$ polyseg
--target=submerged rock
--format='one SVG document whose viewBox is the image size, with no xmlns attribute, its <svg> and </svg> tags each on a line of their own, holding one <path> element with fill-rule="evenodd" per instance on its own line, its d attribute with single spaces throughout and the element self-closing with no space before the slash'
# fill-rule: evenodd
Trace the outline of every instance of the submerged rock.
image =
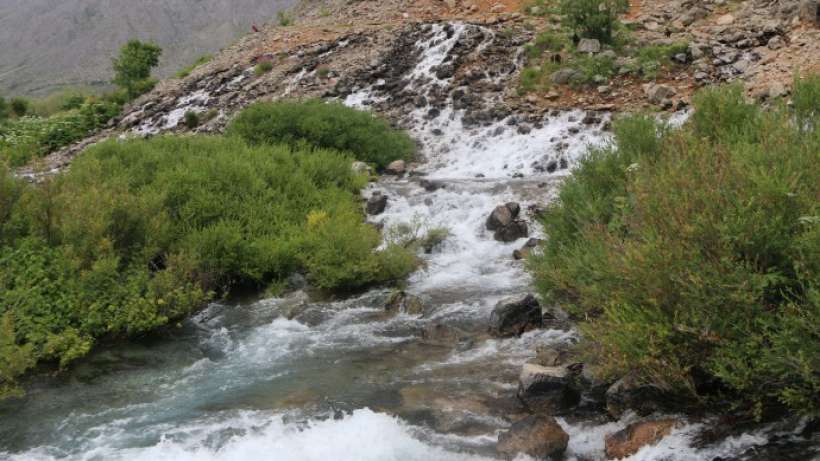
<svg viewBox="0 0 820 461">
<path fill-rule="evenodd" d="M 580 393 L 575 389 L 573 381 L 574 374 L 568 367 L 558 366 L 543 366 L 529 363 L 524 364 L 520 375 L 517 396 L 524 406 L 532 413 L 554 415 L 563 413 L 577 405 L 580 400 Z"/>
<path fill-rule="evenodd" d="M 395 312 L 399 312 L 411 315 L 420 315 L 424 313 L 424 305 L 421 299 L 417 296 L 409 294 L 404 291 L 394 291 L 389 297 L 385 306 L 386 310 Z"/>
<path fill-rule="evenodd" d="M 638 452 L 642 447 L 654 444 L 670 433 L 673 428 L 679 423 L 674 419 L 661 419 L 663 420 L 644 421 L 631 424 L 624 429 L 615 433 L 605 436 L 605 452 L 608 459 L 619 459 L 628 457 Z"/>
<path fill-rule="evenodd" d="M 513 424 L 509 430 L 499 435 L 496 449 L 498 453 L 508 459 L 516 458 L 519 454 L 524 454 L 540 460 L 561 456 L 566 450 L 569 440 L 569 436 L 557 422 L 552 417 L 544 416 L 529 416 Z"/>
<path fill-rule="evenodd" d="M 384 212 L 386 208 L 388 200 L 388 197 L 380 192 L 377 191 L 373 193 L 367 201 L 366 206 L 366 210 L 367 214 L 372 215 L 378 215 Z"/>
<path fill-rule="evenodd" d="M 540 305 L 535 297 L 531 294 L 528 294 L 522 298 L 509 298 L 501 301 L 496 305 L 491 314 L 489 332 L 496 337 L 504 337 L 519 336 L 525 332 L 542 326 L 543 320 Z"/>
</svg>

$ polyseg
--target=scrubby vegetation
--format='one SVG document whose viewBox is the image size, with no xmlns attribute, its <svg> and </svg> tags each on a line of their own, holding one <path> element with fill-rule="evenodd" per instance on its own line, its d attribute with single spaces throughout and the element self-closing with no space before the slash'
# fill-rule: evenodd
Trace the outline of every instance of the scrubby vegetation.
<svg viewBox="0 0 820 461">
<path fill-rule="evenodd" d="M 782 105 L 767 111 L 744 100 L 741 86 L 707 89 L 695 96 L 693 117 L 682 129 L 672 130 L 648 116 L 627 117 L 614 123 L 615 141 L 611 147 L 591 151 L 562 189 L 559 200 L 547 210 L 542 221 L 549 238 L 541 255 L 530 260 L 541 293 L 551 302 L 559 303 L 581 322 L 587 359 L 609 379 L 632 372 L 642 380 L 709 401 L 725 399 L 758 412 L 775 401 L 807 415 L 820 410 L 820 235 L 820 129 L 817 114 L 820 103 L 820 75 L 795 81 L 792 108 Z"/>
<path fill-rule="evenodd" d="M 256 131 L 269 129 L 266 106 L 251 107 L 232 126 L 238 137 L 158 137 L 150 140 L 108 141 L 90 148 L 72 164 L 71 170 L 35 186 L 15 177 L 0 163 L 0 234 L 0 372 L 0 397 L 20 394 L 16 378 L 39 362 L 48 361 L 63 367 L 87 353 L 100 338 L 114 338 L 144 334 L 190 313 L 215 295 L 229 294 L 235 287 L 277 290 L 291 273 L 303 273 L 315 288 L 343 292 L 401 280 L 416 268 L 418 246 L 403 246 L 389 239 L 384 245 L 379 230 L 365 222 L 359 192 L 369 179 L 352 171 L 353 154 L 360 151 L 377 158 L 392 158 L 399 134 L 366 114 L 353 111 L 343 114 L 354 135 L 332 146 L 327 140 L 340 135 L 339 116 L 327 118 L 324 104 L 287 105 L 305 118 L 319 114 L 309 133 L 300 131 L 302 125 L 278 126 L 278 131 Z M 365 114 L 370 132 L 349 120 Z M 327 147 L 350 147 L 344 153 Z M 437 242 L 425 240 L 424 249 Z"/>
<path fill-rule="evenodd" d="M 204 55 L 199 57 L 195 62 L 177 72 L 175 76 L 177 78 L 184 78 L 188 76 L 192 71 L 200 66 L 205 64 L 209 62 L 213 59 L 213 55 Z"/>
<path fill-rule="evenodd" d="M 124 90 L 129 99 L 133 99 L 147 92 L 155 86 L 156 80 L 151 77 L 151 70 L 158 65 L 162 50 L 159 46 L 151 43 L 145 43 L 138 40 L 130 40 L 121 49 L 118 57 L 113 60 L 113 67 L 115 75 L 113 82 Z"/>
<path fill-rule="evenodd" d="M 588 85 L 604 85 L 617 76 L 635 76 L 645 80 L 653 80 L 674 69 L 689 59 L 687 43 L 666 44 L 662 45 L 650 44 L 638 45 L 630 32 L 618 19 L 618 15 L 626 11 L 628 3 L 622 0 L 541 0 L 526 10 L 531 14 L 549 11 L 552 19 L 558 18 L 557 24 L 543 24 L 542 30 L 525 49 L 528 62 L 520 77 L 519 93 L 523 94 L 535 91 L 547 91 L 555 85 L 568 84 L 575 86 Z M 601 45 L 601 51 L 592 54 L 578 52 L 578 45 L 581 39 L 597 39 Z M 552 76 L 560 70 L 569 70 L 573 73 L 564 81 L 554 82 Z"/>
<path fill-rule="evenodd" d="M 327 103 L 317 100 L 304 103 L 291 102 L 260 103 L 251 106 L 234 119 L 227 129 L 227 134 L 240 137 L 253 145 L 285 143 L 294 146 L 306 144 L 322 148 L 330 148 L 349 153 L 358 160 L 374 164 L 381 169 L 395 159 L 409 159 L 414 153 L 415 145 L 411 138 L 404 133 L 391 128 L 388 123 L 367 112 L 355 110 L 338 103 Z"/>
</svg>

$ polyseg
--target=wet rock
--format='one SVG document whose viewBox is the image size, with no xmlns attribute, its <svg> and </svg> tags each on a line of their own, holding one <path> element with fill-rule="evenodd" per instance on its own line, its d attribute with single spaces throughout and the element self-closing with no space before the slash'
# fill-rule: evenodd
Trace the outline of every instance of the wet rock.
<svg viewBox="0 0 820 461">
<path fill-rule="evenodd" d="M 308 284 L 306 277 L 302 274 L 296 272 L 286 277 L 286 284 L 287 290 L 291 291 L 300 290 L 306 288 Z"/>
<path fill-rule="evenodd" d="M 531 413 L 554 415 L 561 414 L 572 408 L 580 402 L 580 394 L 574 386 L 574 374 L 569 367 L 557 366 L 545 366 L 530 363 L 523 365 L 519 380 L 517 397 Z"/>
<path fill-rule="evenodd" d="M 520 134 L 524 135 L 525 134 L 529 134 L 532 130 L 532 128 L 527 124 L 519 124 L 517 128 L 517 132 Z"/>
<path fill-rule="evenodd" d="M 631 424 L 623 430 L 610 434 L 605 437 L 605 452 L 608 459 L 619 459 L 628 457 L 636 453 L 643 447 L 649 445 L 653 445 L 669 434 L 678 423 L 676 419 L 660 419 L 662 420 L 644 421 Z"/>
<path fill-rule="evenodd" d="M 544 416 L 529 416 L 513 424 L 509 430 L 499 435 L 498 442 L 496 449 L 498 453 L 508 459 L 512 459 L 522 454 L 527 455 L 539 460 L 559 457 L 565 452 L 570 437 L 552 417 Z"/>
<path fill-rule="evenodd" d="M 632 410 L 642 416 L 646 416 L 654 412 L 664 409 L 669 398 L 662 390 L 657 387 L 652 385 L 639 383 L 634 377 L 629 375 L 620 379 L 609 387 L 606 392 L 606 408 L 608 413 L 613 417 L 617 419 L 627 410 Z"/>
<path fill-rule="evenodd" d="M 446 184 L 440 181 L 431 180 L 425 179 L 421 179 L 419 182 L 420 186 L 424 188 L 428 192 L 434 192 L 438 190 L 446 187 Z"/>
<path fill-rule="evenodd" d="M 542 326 L 543 322 L 540 304 L 532 294 L 528 294 L 521 298 L 509 298 L 501 301 L 496 305 L 491 313 L 489 331 L 493 336 L 500 337 L 506 337 L 519 336 L 525 332 Z"/>
<path fill-rule="evenodd" d="M 601 45 L 598 39 L 592 39 L 584 38 L 579 41 L 577 48 L 578 53 L 589 53 L 593 54 L 601 51 Z"/>
<path fill-rule="evenodd" d="M 366 206 L 366 210 L 367 214 L 372 215 L 378 215 L 384 212 L 386 208 L 388 200 L 388 197 L 380 192 L 377 191 L 373 193 L 367 201 Z"/>
<path fill-rule="evenodd" d="M 531 238 L 519 249 L 514 251 L 513 254 L 514 259 L 519 260 L 523 259 L 529 256 L 533 249 L 537 247 L 543 240 L 535 238 Z"/>
<path fill-rule="evenodd" d="M 516 203 L 512 202 L 507 204 L 498 206 L 495 208 L 488 218 L 485 225 L 487 230 L 494 231 L 498 230 L 510 225 L 520 212 L 520 205 Z"/>
<path fill-rule="evenodd" d="M 516 219 L 510 224 L 495 231 L 494 236 L 493 236 L 495 240 L 503 242 L 512 242 L 519 239 L 528 237 L 529 233 L 528 225 L 526 221 L 520 219 Z"/>
<path fill-rule="evenodd" d="M 394 291 L 388 298 L 385 307 L 387 311 L 404 313 L 410 315 L 420 315 L 424 313 L 424 305 L 420 297 L 401 291 Z"/>
<path fill-rule="evenodd" d="M 406 172 L 406 162 L 403 160 L 398 160 L 391 162 L 385 169 L 385 173 L 389 174 L 401 176 Z"/>
</svg>

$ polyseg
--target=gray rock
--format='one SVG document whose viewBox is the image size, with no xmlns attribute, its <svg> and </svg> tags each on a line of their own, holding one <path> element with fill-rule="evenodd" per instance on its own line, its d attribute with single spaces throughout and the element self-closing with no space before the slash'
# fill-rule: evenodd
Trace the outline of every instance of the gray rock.
<svg viewBox="0 0 820 461">
<path fill-rule="evenodd" d="M 517 396 L 524 406 L 532 413 L 554 415 L 562 414 L 579 403 L 580 399 L 580 394 L 574 386 L 574 374 L 568 367 L 558 366 L 543 366 L 529 363 L 523 365 L 519 380 Z"/>
<path fill-rule="evenodd" d="M 557 84 L 566 84 L 570 82 L 578 73 L 573 69 L 565 68 L 566 69 L 561 69 L 552 74 L 551 79 L 552 83 Z"/>
<path fill-rule="evenodd" d="M 417 296 L 409 294 L 404 291 L 394 291 L 389 297 L 385 306 L 386 310 L 390 312 L 399 312 L 411 315 L 422 315 L 424 312 L 424 305 L 421 299 Z"/>
<path fill-rule="evenodd" d="M 494 239 L 503 242 L 512 242 L 519 239 L 524 238 L 529 236 L 528 225 L 526 221 L 518 219 L 508 225 L 496 230 L 494 234 Z"/>
<path fill-rule="evenodd" d="M 496 305 L 491 313 L 489 331 L 493 336 L 500 337 L 506 337 L 519 336 L 525 332 L 542 326 L 543 322 L 540 304 L 532 294 L 528 294 L 522 298 L 509 298 L 501 301 Z"/>
<path fill-rule="evenodd" d="M 495 231 L 511 224 L 517 215 L 514 215 L 511 209 L 505 205 L 500 205 L 494 209 L 488 218 L 485 224 L 487 230 Z"/>
<path fill-rule="evenodd" d="M 655 104 L 661 104 L 665 100 L 669 99 L 677 94 L 676 90 L 670 86 L 663 84 L 650 84 L 646 90 L 647 98 L 648 96 L 649 101 Z"/>
<path fill-rule="evenodd" d="M 530 416 L 513 424 L 509 430 L 500 434 L 498 439 L 497 452 L 509 460 L 523 454 L 539 460 L 549 459 L 558 459 L 566 450 L 569 440 L 569 436 L 555 420 L 554 418 L 546 416 Z"/>
<path fill-rule="evenodd" d="M 577 51 L 581 53 L 590 53 L 592 54 L 601 52 L 601 45 L 598 39 L 594 39 L 582 38 L 579 42 L 577 46 Z"/>
<path fill-rule="evenodd" d="M 646 416 L 654 412 L 664 410 L 664 403 L 670 399 L 662 390 L 655 386 L 641 383 L 631 376 L 626 376 L 613 384 L 606 390 L 606 408 L 608 413 L 613 417 L 617 419 L 627 410 L 632 410 L 642 416 Z"/>
<path fill-rule="evenodd" d="M 367 214 L 372 215 L 377 215 L 383 213 L 386 208 L 388 200 L 388 197 L 377 191 L 373 193 L 367 201 L 366 206 L 366 210 Z"/>
<path fill-rule="evenodd" d="M 401 176 L 406 172 L 406 162 L 403 160 L 397 160 L 390 163 L 385 169 L 385 173 Z"/>
<path fill-rule="evenodd" d="M 820 25 L 820 2 L 817 0 L 803 0 L 799 8 L 799 15 L 800 19 L 814 25 Z"/>
</svg>

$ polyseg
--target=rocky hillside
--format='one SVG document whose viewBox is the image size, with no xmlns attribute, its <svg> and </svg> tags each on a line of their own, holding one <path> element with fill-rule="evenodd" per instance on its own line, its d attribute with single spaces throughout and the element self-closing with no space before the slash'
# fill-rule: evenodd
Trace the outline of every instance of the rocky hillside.
<svg viewBox="0 0 820 461">
<path fill-rule="evenodd" d="M 110 80 L 111 59 L 120 45 L 131 38 L 156 41 L 165 51 L 158 74 L 166 77 L 193 62 L 201 55 L 215 52 L 249 31 L 251 25 L 272 22 L 278 12 L 293 5 L 297 0 L 4 0 L 0 6 L 0 94 L 42 95 L 66 85 L 101 85 Z"/>
</svg>

